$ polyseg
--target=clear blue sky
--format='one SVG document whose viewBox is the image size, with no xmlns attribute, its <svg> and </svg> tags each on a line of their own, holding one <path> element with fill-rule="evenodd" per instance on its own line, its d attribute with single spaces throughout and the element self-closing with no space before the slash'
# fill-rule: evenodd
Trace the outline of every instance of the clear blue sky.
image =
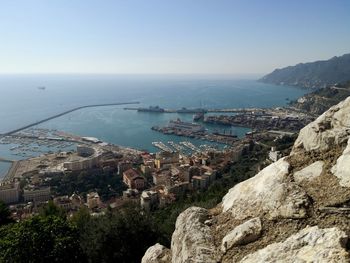
<svg viewBox="0 0 350 263">
<path fill-rule="evenodd" d="M 207 73 L 216 74 L 267 73 L 277 67 L 281 67 L 298 63 L 328 58 L 350 52 L 350 0 L 293 0 L 289 1 L 275 0 L 210 0 L 37 0 L 0 0 L 0 73 L 167 73 Z"/>
</svg>

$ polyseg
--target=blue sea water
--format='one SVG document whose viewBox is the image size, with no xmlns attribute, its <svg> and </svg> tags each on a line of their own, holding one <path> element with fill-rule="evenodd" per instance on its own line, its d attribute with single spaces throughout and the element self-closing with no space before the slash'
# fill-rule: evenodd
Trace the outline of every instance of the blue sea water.
<svg viewBox="0 0 350 263">
<path fill-rule="evenodd" d="M 303 95 L 305 90 L 293 87 L 271 85 L 258 82 L 251 79 L 241 79 L 219 76 L 188 76 L 124 75 L 0 75 L 0 134 L 78 106 L 93 104 L 134 101 L 139 101 L 141 106 L 158 105 L 165 108 L 197 107 L 216 108 L 261 107 L 283 106 L 288 102 L 285 98 L 294 99 Z M 192 115 L 142 113 L 134 111 L 125 111 L 123 106 L 109 106 L 79 110 L 39 125 L 39 127 L 57 129 L 83 136 L 94 136 L 111 143 L 154 151 L 151 141 L 180 141 L 186 139 L 163 135 L 150 129 L 153 125 L 166 125 L 169 120 L 179 117 L 184 120 L 192 120 Z M 249 129 L 237 127 L 233 130 L 241 136 Z M 39 86 L 46 86 L 45 90 L 38 89 Z M 0 153 L 5 151 L 0 144 Z M 208 125 L 209 130 L 214 128 Z"/>
</svg>

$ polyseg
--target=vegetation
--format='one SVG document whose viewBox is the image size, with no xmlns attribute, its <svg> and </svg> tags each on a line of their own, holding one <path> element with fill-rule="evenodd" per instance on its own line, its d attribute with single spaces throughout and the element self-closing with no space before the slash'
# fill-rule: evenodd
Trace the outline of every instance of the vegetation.
<svg viewBox="0 0 350 263">
<path fill-rule="evenodd" d="M 79 234 L 77 228 L 66 220 L 60 217 L 52 216 L 42 217 L 44 216 L 37 216 L 19 223 L 6 225 L 0 228 L 0 261 L 3 262 L 84 262 L 84 257 L 78 240 Z"/>
<path fill-rule="evenodd" d="M 0 226 L 13 222 L 13 221 L 10 216 L 10 212 L 7 206 L 0 200 Z"/>
<path fill-rule="evenodd" d="M 55 205 L 53 201 L 51 199 L 48 203 L 48 204 L 41 208 L 40 213 L 41 216 L 44 217 L 54 216 L 57 217 L 64 218 L 66 217 L 66 213 L 65 210 Z"/>
<path fill-rule="evenodd" d="M 324 61 L 318 61 L 310 63 L 301 63 L 294 66 L 290 66 L 285 68 L 275 70 L 271 73 L 263 77 L 261 81 L 268 83 L 289 85 L 298 86 L 306 88 L 320 88 L 324 87 L 338 83 L 343 83 L 350 80 L 350 54 L 346 54 L 339 57 L 334 57 L 331 59 Z"/>
<path fill-rule="evenodd" d="M 70 195 L 77 191 L 80 194 L 85 195 L 91 191 L 97 191 L 102 199 L 103 200 L 107 200 L 111 197 L 121 195 L 122 191 L 126 189 L 125 185 L 122 182 L 121 176 L 114 172 L 106 172 L 101 170 L 97 170 L 93 172 L 88 172 L 84 171 L 79 173 L 74 173 L 54 176 L 50 182 L 50 185 L 57 195 Z"/>
<path fill-rule="evenodd" d="M 332 106 L 337 104 L 347 98 L 350 94 L 350 81 L 343 84 L 338 84 L 334 87 L 328 87 L 317 90 L 304 96 L 307 100 L 302 103 L 295 101 L 291 101 L 290 104 L 292 106 L 300 109 L 306 112 L 314 114 L 318 116 L 328 109 Z"/>
<path fill-rule="evenodd" d="M 68 219 L 62 210 L 50 202 L 41 210 L 39 215 L 19 223 L 11 223 L 0 228 L 0 262 L 7 262 L 131 262 L 139 262 L 148 247 L 158 242 L 169 246 L 176 219 L 183 210 L 190 206 L 199 206 L 209 208 L 216 206 L 229 189 L 237 183 L 254 175 L 267 157 L 267 149 L 257 145 L 252 145 L 251 151 L 247 151 L 240 160 L 234 163 L 230 163 L 220 172 L 218 180 L 205 191 L 199 191 L 178 201 L 167 207 L 151 213 L 141 211 L 138 206 L 130 204 L 114 212 L 109 209 L 103 216 L 91 216 L 87 208 L 80 209 L 72 218 Z"/>
<path fill-rule="evenodd" d="M 84 212 L 74 220 L 79 223 L 80 242 L 82 249 L 90 262 L 139 262 L 147 248 L 157 242 L 160 234 L 152 218 L 149 214 L 143 212 L 137 207 L 133 205 L 129 205 L 115 213 L 110 212 L 103 216 L 87 218 Z"/>
</svg>

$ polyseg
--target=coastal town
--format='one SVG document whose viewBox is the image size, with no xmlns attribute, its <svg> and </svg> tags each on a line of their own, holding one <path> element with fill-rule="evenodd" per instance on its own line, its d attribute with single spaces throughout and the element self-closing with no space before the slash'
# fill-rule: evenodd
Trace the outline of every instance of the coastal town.
<svg viewBox="0 0 350 263">
<path fill-rule="evenodd" d="M 157 153 L 152 153 L 119 146 L 104 142 L 95 137 L 81 137 L 60 131 L 35 128 L 26 129 L 0 138 L 0 144 L 18 144 L 10 149 L 16 155 L 20 155 L 22 159 L 18 160 L 2 159 L 11 163 L 11 167 L 2 181 L 0 187 L 0 200 L 9 205 L 13 219 L 21 220 L 39 213 L 40 209 L 50 200 L 56 205 L 66 211 L 68 215 L 72 215 L 83 207 L 87 207 L 92 215 L 104 214 L 107 209 L 117 209 L 129 202 L 137 204 L 143 209 L 149 211 L 165 207 L 179 199 L 198 191 L 204 191 L 214 182 L 223 176 L 225 169 L 235 162 L 255 144 L 268 149 L 267 163 L 277 161 L 284 154 L 264 142 L 295 135 L 293 129 L 273 130 L 266 127 L 257 125 L 260 129 L 249 132 L 242 138 L 238 138 L 235 134 L 214 132 L 210 133 L 197 121 L 208 122 L 225 122 L 221 116 L 212 116 L 204 117 L 204 112 L 196 112 L 193 117 L 195 122 L 184 122 L 179 119 L 170 122 L 168 127 L 152 127 L 152 129 L 163 133 L 215 142 L 224 146 L 218 147 L 205 144 L 198 147 L 188 141 L 177 143 L 173 141 L 163 142 L 153 142 L 153 146 L 159 149 Z M 264 111 L 244 113 L 262 119 L 267 115 L 271 120 L 272 112 Z M 287 113 L 279 111 L 278 118 L 282 118 Z M 72 186 L 65 187 L 64 181 L 68 181 Z M 286 118 L 293 124 L 295 119 Z M 301 119 L 305 122 L 307 119 L 304 115 Z M 279 128 L 280 126 L 271 126 L 271 128 Z M 81 182 L 75 182 L 77 177 Z M 82 188 L 82 184 L 89 185 Z"/>
</svg>

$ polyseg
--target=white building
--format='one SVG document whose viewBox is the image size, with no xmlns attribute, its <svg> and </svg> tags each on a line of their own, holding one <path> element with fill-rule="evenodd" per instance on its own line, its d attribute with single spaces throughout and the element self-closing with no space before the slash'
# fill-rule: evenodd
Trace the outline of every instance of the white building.
<svg viewBox="0 0 350 263">
<path fill-rule="evenodd" d="M 19 202 L 20 192 L 20 187 L 18 182 L 14 183 L 6 184 L 1 184 L 0 187 L 0 200 L 4 202 L 6 204 Z"/>
<path fill-rule="evenodd" d="M 33 201 L 36 202 L 45 202 L 51 199 L 51 194 L 50 187 L 43 187 L 41 188 L 25 189 L 23 192 L 23 197 L 25 202 Z"/>
<path fill-rule="evenodd" d="M 281 155 L 280 151 L 276 151 L 275 147 L 271 147 L 271 151 L 269 153 L 269 159 L 274 162 L 275 162 L 281 158 L 282 157 L 282 153 Z"/>
<path fill-rule="evenodd" d="M 149 211 L 158 206 L 158 201 L 159 203 L 158 196 L 158 192 L 154 191 L 143 191 L 141 195 L 141 207 L 147 211 Z"/>
</svg>

